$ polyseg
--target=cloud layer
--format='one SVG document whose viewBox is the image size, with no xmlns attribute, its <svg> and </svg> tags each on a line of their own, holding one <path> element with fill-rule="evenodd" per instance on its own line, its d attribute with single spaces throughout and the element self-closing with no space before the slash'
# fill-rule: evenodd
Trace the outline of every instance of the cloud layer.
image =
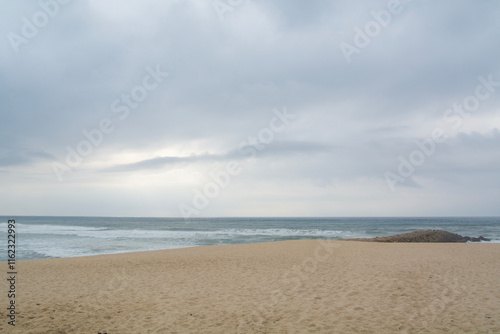
<svg viewBox="0 0 500 334">
<path fill-rule="evenodd" d="M 0 130 L 0 198 L 4 214 L 49 215 L 180 216 L 179 204 L 193 207 L 199 216 L 365 216 L 500 215 L 500 112 L 499 5 L 497 1 L 373 1 L 316 1 L 312 4 L 296 0 L 266 2 L 258 0 L 237 2 L 189 0 L 147 1 L 131 4 L 115 1 L 84 1 L 42 0 L 37 3 L 8 2 L 1 13 L 0 84 L 1 117 Z M 203 190 L 215 180 L 210 176 L 227 170 L 228 163 L 236 163 L 242 170 L 213 196 Z M 194 202 L 197 192 L 208 198 L 207 206 Z M 291 116 L 284 120 L 277 119 L 278 110 Z M 346 57 L 345 44 L 356 50 Z M 442 135 L 438 141 L 433 140 L 436 130 Z"/>
</svg>

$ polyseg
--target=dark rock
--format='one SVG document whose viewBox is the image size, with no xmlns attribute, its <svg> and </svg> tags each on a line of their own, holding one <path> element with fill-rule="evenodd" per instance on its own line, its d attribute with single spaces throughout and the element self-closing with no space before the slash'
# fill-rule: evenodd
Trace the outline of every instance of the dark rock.
<svg viewBox="0 0 500 334">
<path fill-rule="evenodd" d="M 484 238 L 483 236 L 480 236 L 476 238 L 477 237 L 472 237 L 466 236 L 464 237 L 463 237 L 466 241 L 475 242 L 487 241 L 491 241 L 491 239 Z"/>
<path fill-rule="evenodd" d="M 458 234 L 440 230 L 425 230 L 423 231 L 418 231 L 402 234 L 384 237 L 380 237 L 364 239 L 351 239 L 349 240 L 361 241 L 384 242 L 428 242 L 445 243 L 464 242 L 471 241 L 469 242 L 491 241 L 481 236 L 478 238 L 465 236 L 465 237 Z"/>
</svg>

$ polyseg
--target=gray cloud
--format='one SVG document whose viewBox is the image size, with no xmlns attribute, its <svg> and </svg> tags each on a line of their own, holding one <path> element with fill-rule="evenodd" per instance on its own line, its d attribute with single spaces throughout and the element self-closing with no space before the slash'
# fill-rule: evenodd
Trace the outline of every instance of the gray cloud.
<svg viewBox="0 0 500 334">
<path fill-rule="evenodd" d="M 253 201 L 266 188 L 268 201 L 280 202 L 282 196 L 301 189 L 297 199 L 302 205 L 292 206 L 290 214 L 316 215 L 296 209 L 314 208 L 330 215 L 370 215 L 361 207 L 373 199 L 388 214 L 401 211 L 401 197 L 408 208 L 418 201 L 423 215 L 432 214 L 423 203 L 432 208 L 435 194 L 461 202 L 460 213 L 469 208 L 456 198 L 467 198 L 472 190 L 482 201 L 485 214 L 500 214 L 492 195 L 500 190 L 498 168 L 500 88 L 455 130 L 443 121 L 444 111 L 474 93 L 479 77 L 491 75 L 500 82 L 499 50 L 500 6 L 497 1 L 402 1 L 404 8 L 348 65 L 339 46 L 341 42 L 353 43 L 356 27 L 363 29 L 373 18 L 371 12 L 387 9 L 387 1 L 251 1 L 233 9 L 222 22 L 208 0 L 168 0 L 124 5 L 117 1 L 75 1 L 61 7 L 59 12 L 15 53 L 8 39 L 8 33 L 22 34 L 23 21 L 41 9 L 38 3 L 9 2 L 0 15 L 0 116 L 0 180 L 15 189 L 17 195 L 0 194 L 6 205 L 24 214 L 59 213 L 88 202 L 88 215 L 121 215 L 117 206 L 96 205 L 91 195 L 106 189 L 102 202 L 116 194 L 129 205 L 138 187 L 152 196 L 158 194 L 175 204 L 188 198 L 193 187 L 202 187 L 209 172 L 231 160 L 245 160 L 237 146 L 269 125 L 273 109 L 284 107 L 298 117 L 274 138 L 226 191 L 242 201 Z M 425 140 L 436 127 L 444 127 L 450 138 L 392 194 L 384 181 L 384 172 L 397 170 L 399 156 L 407 157 L 416 147 L 415 141 Z M 69 148 L 75 150 L 86 138 L 81 131 L 96 129 L 103 118 L 110 118 L 115 126 L 77 167 L 70 169 L 61 185 L 52 170 L 51 162 L 66 163 Z M 148 66 L 158 66 L 171 74 L 123 119 L 113 110 L 112 103 L 142 83 Z M 136 206 L 128 215 L 179 214 L 173 209 L 163 209 L 163 204 Z M 343 195 L 361 208 L 344 213 L 330 208 Z M 214 215 L 224 215 L 237 204 L 221 197 Z M 47 211 L 34 204 L 48 190 L 54 203 Z M 160 174 L 166 176 L 160 183 L 151 181 Z M 255 215 L 273 215 L 272 209 Z M 473 202 L 469 212 L 477 212 Z"/>
<path fill-rule="evenodd" d="M 1 152 L 0 161 L 0 167 L 5 166 L 30 165 L 38 161 L 43 160 L 52 160 L 56 157 L 43 151 L 35 151 L 13 150 L 6 150 Z"/>
<path fill-rule="evenodd" d="M 157 157 L 132 163 L 106 168 L 105 171 L 110 172 L 126 172 L 138 170 L 164 168 L 172 165 L 183 164 L 193 164 L 210 161 L 239 161 L 243 160 L 263 158 L 296 155 L 314 155 L 317 153 L 332 151 L 332 147 L 328 145 L 321 143 L 295 142 L 287 141 L 285 142 L 274 142 L 269 144 L 259 143 L 255 145 L 250 145 L 243 141 L 240 148 L 236 149 L 220 154 L 212 154 L 208 153 L 183 157 L 167 156 Z"/>
</svg>

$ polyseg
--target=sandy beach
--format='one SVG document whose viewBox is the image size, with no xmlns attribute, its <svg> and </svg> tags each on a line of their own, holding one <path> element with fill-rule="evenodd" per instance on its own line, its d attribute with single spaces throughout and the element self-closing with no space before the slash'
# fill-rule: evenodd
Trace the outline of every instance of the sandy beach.
<svg viewBox="0 0 500 334">
<path fill-rule="evenodd" d="M 0 333 L 292 333 L 500 333 L 500 244 L 441 244 L 375 243 L 344 241 L 303 240 L 242 245 L 214 246 L 73 258 L 19 261 L 17 265 L 16 327 L 7 324 L 7 282 L 3 284 Z"/>
</svg>

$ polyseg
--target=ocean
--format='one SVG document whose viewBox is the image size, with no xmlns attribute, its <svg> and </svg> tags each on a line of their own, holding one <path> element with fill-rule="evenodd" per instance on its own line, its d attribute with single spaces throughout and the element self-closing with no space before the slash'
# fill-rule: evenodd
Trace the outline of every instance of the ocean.
<svg viewBox="0 0 500 334">
<path fill-rule="evenodd" d="M 30 217 L 0 216 L 0 252 L 7 261 L 7 249 L 8 219 L 16 219 L 16 260 L 70 257 L 177 248 L 211 245 L 225 245 L 303 239 L 334 239 L 365 238 L 397 234 L 426 229 L 438 229 L 474 237 L 481 235 L 495 242 L 500 242 L 500 217 L 467 217 L 365 218 L 199 218 L 195 219 L 171 218 L 130 218 L 88 217 Z"/>
</svg>

